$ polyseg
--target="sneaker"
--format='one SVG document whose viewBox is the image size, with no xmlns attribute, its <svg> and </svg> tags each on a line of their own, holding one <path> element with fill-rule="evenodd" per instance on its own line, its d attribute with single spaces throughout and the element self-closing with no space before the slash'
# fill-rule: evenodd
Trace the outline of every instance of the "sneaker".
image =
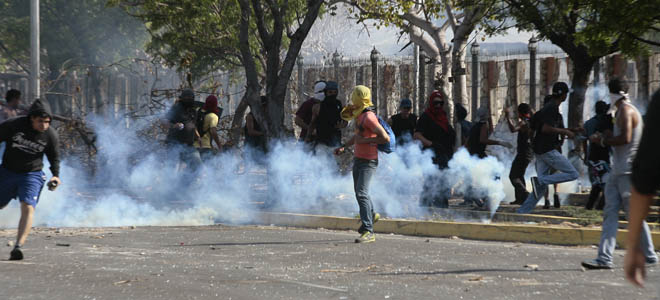
<svg viewBox="0 0 660 300">
<path fill-rule="evenodd" d="M 22 260 L 24 257 L 20 247 L 16 247 L 11 251 L 9 260 Z"/>
<path fill-rule="evenodd" d="M 596 259 L 591 260 L 583 261 L 581 264 L 584 268 L 589 269 L 613 269 L 614 265 L 611 263 L 604 263 Z"/>
<path fill-rule="evenodd" d="M 554 194 L 554 206 L 555 208 L 559 208 L 561 207 L 560 200 L 558 194 Z"/>
<path fill-rule="evenodd" d="M 533 190 L 534 197 L 537 199 L 540 199 L 540 195 L 538 194 L 540 186 L 540 184 L 538 181 L 538 177 L 534 176 L 535 177 L 531 177 L 531 181 Z"/>
<path fill-rule="evenodd" d="M 381 217 L 379 213 L 374 213 L 372 217 L 372 218 L 374 224 L 379 221 Z"/>
<path fill-rule="evenodd" d="M 659 264 L 658 260 L 646 260 L 645 265 L 645 267 L 654 267 L 659 265 Z"/>
<path fill-rule="evenodd" d="M 367 231 L 368 232 L 364 232 L 360 237 L 355 240 L 355 243 L 370 243 L 375 241 L 375 234 L 371 232 Z"/>
</svg>

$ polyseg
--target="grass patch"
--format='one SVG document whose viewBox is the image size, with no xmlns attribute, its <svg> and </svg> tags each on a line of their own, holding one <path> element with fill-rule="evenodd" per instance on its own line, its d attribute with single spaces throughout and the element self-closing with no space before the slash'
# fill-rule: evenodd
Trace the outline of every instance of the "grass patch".
<svg viewBox="0 0 660 300">
<path fill-rule="evenodd" d="M 580 220 L 576 220 L 576 224 L 577 223 L 584 226 L 597 225 L 601 225 L 603 221 L 602 211 L 598 210 L 588 210 L 583 207 L 575 206 L 566 206 L 564 210 L 567 217 L 578 218 Z"/>
</svg>

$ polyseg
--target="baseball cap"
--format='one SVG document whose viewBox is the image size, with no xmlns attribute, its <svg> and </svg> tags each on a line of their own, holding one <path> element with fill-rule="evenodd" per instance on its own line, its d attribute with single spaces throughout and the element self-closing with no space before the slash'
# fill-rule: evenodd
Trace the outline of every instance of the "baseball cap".
<svg viewBox="0 0 660 300">
<path fill-rule="evenodd" d="M 410 99 L 404 98 L 405 99 L 401 99 L 400 103 L 400 107 L 403 108 L 412 108 L 412 101 Z"/>
<path fill-rule="evenodd" d="M 325 90 L 337 90 L 338 92 L 338 83 L 334 81 L 327 81 L 326 83 Z"/>
<path fill-rule="evenodd" d="M 568 85 L 564 82 L 557 82 L 553 85 L 552 90 L 552 94 L 555 95 L 566 94 L 569 92 L 569 88 Z"/>
<path fill-rule="evenodd" d="M 184 89 L 181 94 L 179 98 L 182 99 L 194 99 L 195 96 L 193 90 L 191 89 Z"/>
</svg>

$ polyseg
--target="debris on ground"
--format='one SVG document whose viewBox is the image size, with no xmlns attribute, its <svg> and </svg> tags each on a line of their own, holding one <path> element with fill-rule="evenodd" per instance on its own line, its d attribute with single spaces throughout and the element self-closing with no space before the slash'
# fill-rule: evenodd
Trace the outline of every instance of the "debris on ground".
<svg viewBox="0 0 660 300">
<path fill-rule="evenodd" d="M 56 246 L 68 247 L 71 245 L 68 243 L 56 243 Z"/>
<path fill-rule="evenodd" d="M 537 271 L 539 268 L 540 267 L 536 264 L 528 264 L 524 266 L 527 269 L 534 270 L 532 271 Z"/>
<path fill-rule="evenodd" d="M 584 227 L 580 225 L 572 222 L 565 221 L 559 224 L 562 226 L 564 226 L 574 228 L 580 228 Z"/>
<path fill-rule="evenodd" d="M 473 282 L 483 281 L 484 279 L 484 277 L 482 276 L 476 276 L 478 277 L 469 278 L 468 281 Z"/>
<path fill-rule="evenodd" d="M 375 268 L 377 268 L 378 267 L 374 264 L 364 268 L 354 269 L 323 269 L 319 272 L 326 273 L 355 273 L 366 272 L 371 270 Z"/>
<path fill-rule="evenodd" d="M 13 247 L 14 245 L 14 241 L 11 241 L 11 240 L 7 242 L 7 246 L 9 247 Z"/>
</svg>

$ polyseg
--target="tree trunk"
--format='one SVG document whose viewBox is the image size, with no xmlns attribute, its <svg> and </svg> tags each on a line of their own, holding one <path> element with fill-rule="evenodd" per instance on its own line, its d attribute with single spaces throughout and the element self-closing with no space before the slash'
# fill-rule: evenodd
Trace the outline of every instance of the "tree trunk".
<svg viewBox="0 0 660 300">
<path fill-rule="evenodd" d="M 242 133 L 243 124 L 243 120 L 248 106 L 247 95 L 245 94 L 241 99 L 236 108 L 231 125 L 230 131 L 229 136 L 230 134 L 230 144 L 237 145 Z"/>
<path fill-rule="evenodd" d="M 574 75 L 571 84 L 573 90 L 569 98 L 568 127 L 571 128 L 582 126 L 583 122 L 583 116 L 585 97 L 588 86 L 590 73 L 596 60 L 591 57 L 582 57 L 578 58 L 571 58 L 573 62 L 573 69 Z"/>
</svg>

